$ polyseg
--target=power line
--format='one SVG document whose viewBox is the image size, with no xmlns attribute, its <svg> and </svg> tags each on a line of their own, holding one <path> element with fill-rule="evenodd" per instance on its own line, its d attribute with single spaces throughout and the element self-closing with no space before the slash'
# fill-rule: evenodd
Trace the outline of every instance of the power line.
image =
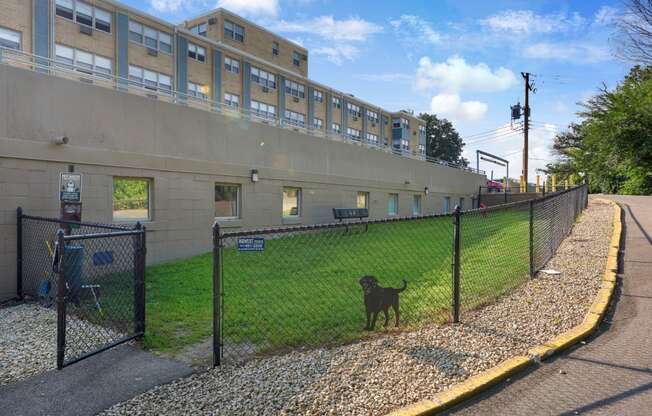
<svg viewBox="0 0 652 416">
<path fill-rule="evenodd" d="M 491 135 L 496 133 L 503 132 L 508 129 L 513 130 L 510 126 L 503 126 L 495 129 L 477 133 L 465 136 L 463 139 L 472 139 L 481 136 Z"/>
<path fill-rule="evenodd" d="M 478 139 L 472 140 L 468 142 L 465 143 L 467 144 L 471 144 L 471 145 L 484 142 L 490 141 L 504 137 L 515 135 L 523 131 L 522 129 L 516 129 L 518 130 L 513 130 L 511 131 L 498 134 L 491 136 L 485 137 Z"/>
</svg>

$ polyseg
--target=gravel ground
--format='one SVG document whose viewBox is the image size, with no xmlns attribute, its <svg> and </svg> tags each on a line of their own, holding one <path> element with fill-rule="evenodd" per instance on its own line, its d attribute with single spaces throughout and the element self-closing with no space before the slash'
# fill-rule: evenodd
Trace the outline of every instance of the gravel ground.
<svg viewBox="0 0 652 416">
<path fill-rule="evenodd" d="M 0 386 L 20 381 L 43 372 L 56 369 L 57 315 L 55 310 L 46 308 L 34 303 L 25 303 L 12 306 L 0 308 L 0 370 Z M 69 344 L 66 352 L 67 356 L 73 356 L 88 351 L 84 348 L 92 348 L 93 343 L 102 346 L 107 339 L 117 339 L 122 336 L 116 332 L 68 316 L 67 324 L 71 328 L 84 329 L 83 344 L 73 345 L 74 336 L 69 335 Z M 76 331 L 78 336 L 83 333 Z"/>
<path fill-rule="evenodd" d="M 561 275 L 551 276 L 541 273 L 499 301 L 478 311 L 463 314 L 464 323 L 430 327 L 414 332 L 402 333 L 331 349 L 320 349 L 255 360 L 240 366 L 227 366 L 202 373 L 154 389 L 108 410 L 103 415 L 123 415 L 132 414 L 159 415 L 209 414 L 214 415 L 377 415 L 423 399 L 431 398 L 433 394 L 493 366 L 514 355 L 526 353 L 528 348 L 546 341 L 580 323 L 600 286 L 612 227 L 613 208 L 606 203 L 591 201 L 588 209 L 547 267 L 561 271 Z"/>
</svg>

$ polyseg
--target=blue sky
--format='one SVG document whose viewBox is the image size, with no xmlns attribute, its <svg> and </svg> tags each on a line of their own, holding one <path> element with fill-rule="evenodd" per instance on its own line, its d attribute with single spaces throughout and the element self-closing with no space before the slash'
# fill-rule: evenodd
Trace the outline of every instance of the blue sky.
<svg viewBox="0 0 652 416">
<path fill-rule="evenodd" d="M 308 48 L 310 78 L 391 110 L 406 109 L 433 112 L 452 121 L 463 137 L 468 137 L 464 155 L 475 163 L 475 150 L 480 149 L 504 156 L 513 164 L 512 172 L 519 175 L 521 163 L 522 135 L 509 129 L 509 106 L 523 100 L 522 70 L 532 73 L 537 92 L 531 96 L 532 120 L 530 170 L 542 167 L 552 158 L 550 148 L 554 132 L 576 119 L 577 103 L 590 97 L 604 81 L 611 88 L 628 72 L 629 65 L 612 57 L 615 49 L 613 21 L 621 11 L 620 1 L 457 0 L 382 2 L 374 1 L 276 0 L 122 0 L 127 4 L 174 23 L 220 6 L 242 15 Z M 502 168 L 484 164 L 480 168 L 493 169 L 496 176 L 504 176 Z M 473 136 L 500 128 L 494 135 Z"/>
</svg>

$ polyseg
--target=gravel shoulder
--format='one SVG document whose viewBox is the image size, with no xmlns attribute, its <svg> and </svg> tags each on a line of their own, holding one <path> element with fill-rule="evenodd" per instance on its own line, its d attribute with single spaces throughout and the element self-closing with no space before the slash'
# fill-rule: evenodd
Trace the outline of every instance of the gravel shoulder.
<svg viewBox="0 0 652 416">
<path fill-rule="evenodd" d="M 302 351 L 251 361 L 243 365 L 218 368 L 158 387 L 105 411 L 103 415 L 125 415 L 129 414 L 158 415 L 206 414 L 211 415 L 361 415 L 382 414 L 417 401 L 431 398 L 434 394 L 485 370 L 514 355 L 527 353 L 528 348 L 546 341 L 580 323 L 599 289 L 612 229 L 613 207 L 605 202 L 591 200 L 588 208 L 546 267 L 560 271 L 560 275 L 552 276 L 541 273 L 495 303 L 463 315 L 463 323 L 428 327 L 415 332 L 401 333 L 336 348 Z"/>
</svg>

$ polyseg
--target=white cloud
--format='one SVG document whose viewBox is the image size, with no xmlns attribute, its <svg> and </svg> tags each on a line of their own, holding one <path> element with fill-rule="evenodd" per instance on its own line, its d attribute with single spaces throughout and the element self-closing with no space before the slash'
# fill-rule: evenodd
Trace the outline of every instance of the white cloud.
<svg viewBox="0 0 652 416">
<path fill-rule="evenodd" d="M 312 55 L 320 55 L 325 56 L 327 60 L 337 65 L 342 65 L 346 61 L 354 61 L 358 57 L 360 52 L 358 48 L 354 46 L 350 45 L 342 44 L 338 44 L 338 45 L 321 47 L 317 48 L 312 51 Z"/>
<path fill-rule="evenodd" d="M 476 121 L 482 119 L 488 110 L 488 104 L 478 101 L 462 101 L 458 94 L 441 93 L 432 97 L 430 110 L 434 113 L 455 121 Z"/>
<path fill-rule="evenodd" d="M 381 73 L 379 74 L 359 74 L 355 76 L 356 78 L 367 81 L 390 82 L 408 82 L 413 80 L 414 76 L 410 74 L 402 73 Z"/>
<path fill-rule="evenodd" d="M 222 7 L 232 12 L 251 17 L 274 17 L 278 14 L 279 6 L 278 0 L 218 0 L 216 7 Z M 173 0 L 161 0 L 164 1 L 175 1 Z"/>
<path fill-rule="evenodd" d="M 343 20 L 337 20 L 330 16 L 321 16 L 305 21 L 294 21 L 296 22 L 281 21 L 274 25 L 273 30 L 285 33 L 301 33 L 311 35 L 316 35 L 329 40 L 346 41 L 365 41 L 371 35 L 382 32 L 382 27 L 374 23 L 355 17 Z"/>
<path fill-rule="evenodd" d="M 512 71 L 502 67 L 492 71 L 484 62 L 473 65 L 467 64 L 462 57 L 456 55 L 440 63 L 434 63 L 427 57 L 420 58 L 416 76 L 416 89 L 425 90 L 435 88 L 447 92 L 458 92 L 462 91 L 473 92 L 490 92 L 503 91 L 512 87 L 516 82 L 516 77 Z"/>
<path fill-rule="evenodd" d="M 423 43 L 434 45 L 439 45 L 443 41 L 444 36 L 435 30 L 429 22 L 415 15 L 403 15 L 396 19 L 389 22 L 399 36 L 412 43 L 414 42 Z"/>
<path fill-rule="evenodd" d="M 613 7 L 607 6 L 603 6 L 595 13 L 594 20 L 594 24 L 599 25 L 608 25 L 616 21 L 619 15 L 619 10 Z"/>
<path fill-rule="evenodd" d="M 524 51 L 524 55 L 529 58 L 536 59 L 541 59 L 565 61 L 570 61 L 580 63 L 594 63 L 612 59 L 608 47 L 587 43 L 559 42 L 540 42 L 526 47 Z"/>
<path fill-rule="evenodd" d="M 585 20 L 580 14 L 574 13 L 569 16 L 565 13 L 542 15 L 537 14 L 530 10 L 507 10 L 488 17 L 479 21 L 482 25 L 494 31 L 509 32 L 517 34 L 542 33 L 548 33 L 566 31 L 571 29 L 578 28 L 584 24 Z"/>
<path fill-rule="evenodd" d="M 150 4 L 154 10 L 164 13 L 174 12 L 178 11 L 181 7 L 185 3 L 184 0 L 150 0 Z"/>
</svg>

